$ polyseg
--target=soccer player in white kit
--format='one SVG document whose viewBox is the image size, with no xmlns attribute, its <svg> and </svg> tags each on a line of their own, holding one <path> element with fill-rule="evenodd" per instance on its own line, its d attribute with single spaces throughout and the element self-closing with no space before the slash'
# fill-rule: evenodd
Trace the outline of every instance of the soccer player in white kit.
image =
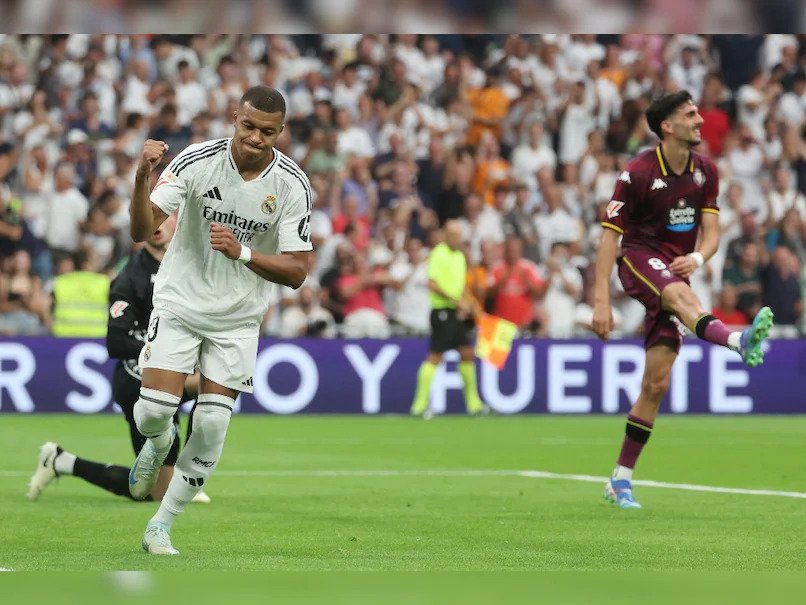
<svg viewBox="0 0 806 605">
<path fill-rule="evenodd" d="M 178 458 L 173 477 L 158 510 L 147 525 L 141 546 L 151 554 L 178 554 L 171 544 L 170 531 L 173 521 L 209 479 L 218 462 L 237 393 L 251 392 L 261 320 L 267 309 L 272 282 L 298 289 L 306 277 L 310 244 L 311 188 L 307 177 L 293 161 L 273 147 L 284 126 L 285 102 L 278 90 L 259 85 L 245 92 L 234 115 L 234 137 L 191 145 L 173 158 L 149 194 L 151 173 L 168 149 L 162 141 L 146 140 L 138 167 L 131 206 L 131 235 L 136 242 L 146 240 L 174 210 L 179 209 L 176 234 L 163 259 L 154 288 L 153 310 L 139 364 L 143 369 L 142 388 L 133 412 L 138 429 L 148 440 L 133 464 L 128 480 L 132 496 L 140 500 L 148 495 L 176 435 L 171 419 L 180 402 L 186 375 L 199 368 L 201 376 L 192 434 Z"/>
</svg>

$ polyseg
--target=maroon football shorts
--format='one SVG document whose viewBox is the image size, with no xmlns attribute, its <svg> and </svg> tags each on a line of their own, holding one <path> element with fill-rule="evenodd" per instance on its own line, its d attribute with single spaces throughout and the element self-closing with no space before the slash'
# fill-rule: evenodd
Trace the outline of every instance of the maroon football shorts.
<svg viewBox="0 0 806 605">
<path fill-rule="evenodd" d="M 668 266 L 672 260 L 657 252 L 646 249 L 632 249 L 624 252 L 618 263 L 618 275 L 627 294 L 642 304 L 647 309 L 644 322 L 645 350 L 661 342 L 668 344 L 678 351 L 682 343 L 682 336 L 678 327 L 680 322 L 670 313 L 662 309 L 661 294 L 666 286 L 680 282 L 688 284 L 688 280 L 672 273 Z"/>
</svg>

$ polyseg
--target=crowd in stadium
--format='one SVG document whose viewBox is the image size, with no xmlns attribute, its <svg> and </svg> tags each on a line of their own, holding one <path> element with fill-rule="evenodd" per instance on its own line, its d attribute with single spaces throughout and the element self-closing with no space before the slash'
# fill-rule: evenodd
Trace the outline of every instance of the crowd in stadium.
<svg viewBox="0 0 806 605">
<path fill-rule="evenodd" d="M 306 282 L 298 291 L 279 287 L 262 329 L 266 335 L 372 337 L 427 334 L 429 313 L 426 261 L 446 219 L 459 218 L 465 231 L 470 285 L 483 308 L 516 323 L 524 334 L 552 337 L 590 336 L 593 261 L 604 213 L 623 165 L 639 151 L 657 144 L 642 114 L 658 94 L 684 88 L 692 93 L 705 121 L 700 152 L 711 156 L 720 168 L 721 251 L 691 281 L 704 306 L 729 325 L 745 325 L 763 304 L 773 308 L 780 336 L 796 336 L 804 330 L 803 296 L 806 285 L 806 36 L 580 35 L 330 35 L 5 35 L 0 40 L 0 335 L 51 334 L 58 277 L 79 270 L 113 278 L 132 250 L 128 212 L 134 172 L 146 137 L 167 142 L 169 159 L 190 143 L 231 136 L 233 111 L 245 90 L 256 83 L 275 87 L 285 95 L 289 112 L 278 147 L 298 162 L 310 178 L 316 199 L 310 230 L 316 254 Z M 642 330 L 643 308 L 623 293 L 615 276 L 612 284 L 618 334 L 631 335 Z"/>
</svg>

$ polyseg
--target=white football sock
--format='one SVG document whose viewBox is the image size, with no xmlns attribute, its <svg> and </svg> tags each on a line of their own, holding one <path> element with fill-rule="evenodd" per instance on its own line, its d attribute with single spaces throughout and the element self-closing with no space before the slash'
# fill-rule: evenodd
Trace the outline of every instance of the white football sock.
<svg viewBox="0 0 806 605">
<path fill-rule="evenodd" d="M 625 466 L 617 465 L 613 473 L 613 479 L 620 480 L 632 480 L 633 470 Z"/>
<path fill-rule="evenodd" d="M 141 434 L 152 440 L 157 450 L 163 450 L 170 447 L 172 435 L 171 430 L 172 418 L 180 403 L 180 397 L 158 390 L 141 387 L 140 396 L 134 407 L 134 417 L 137 427 Z"/>
<path fill-rule="evenodd" d="M 73 475 L 75 462 L 77 457 L 73 454 L 67 451 L 63 451 L 57 455 L 54 461 L 54 469 L 58 475 Z"/>
<path fill-rule="evenodd" d="M 207 482 L 215 469 L 220 458 L 234 403 L 233 399 L 223 395 L 211 394 L 201 394 L 198 398 L 193 417 L 193 430 L 190 438 L 181 452 L 175 466 L 173 476 L 159 508 L 153 520 L 169 526 Z"/>
<path fill-rule="evenodd" d="M 740 351 L 741 345 L 741 332 L 735 331 L 730 333 L 728 337 L 728 347 L 732 350 L 736 351 L 736 352 Z"/>
</svg>

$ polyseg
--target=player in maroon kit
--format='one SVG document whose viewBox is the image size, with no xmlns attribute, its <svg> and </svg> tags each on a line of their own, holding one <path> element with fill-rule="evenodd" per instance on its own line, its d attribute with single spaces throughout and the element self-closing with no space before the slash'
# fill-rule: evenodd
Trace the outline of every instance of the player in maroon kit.
<svg viewBox="0 0 806 605">
<path fill-rule="evenodd" d="M 768 306 L 760 310 L 749 328 L 742 332 L 733 332 L 702 307 L 687 278 L 716 252 L 720 235 L 717 204 L 718 172 L 714 162 L 692 150 L 701 140 L 702 118 L 688 91 L 678 91 L 659 98 L 645 111 L 649 127 L 662 140 L 658 146 L 636 156 L 619 176 L 613 197 L 609 204 L 596 260 L 595 301 L 592 326 L 596 335 L 605 341 L 614 327 L 608 286 L 613 264 L 618 261 L 618 274 L 626 292 L 645 306 L 645 336 L 646 362 L 640 393 L 627 418 L 626 433 L 616 468 L 605 489 L 605 497 L 622 508 L 641 508 L 632 495 L 632 473 L 641 450 L 648 440 L 662 399 L 669 387 L 671 371 L 682 341 L 679 324 L 683 324 L 700 338 L 736 351 L 747 365 L 754 367 L 763 362 L 762 343 L 771 329 L 773 316 Z M 621 252 L 617 259 L 620 237 Z"/>
</svg>

